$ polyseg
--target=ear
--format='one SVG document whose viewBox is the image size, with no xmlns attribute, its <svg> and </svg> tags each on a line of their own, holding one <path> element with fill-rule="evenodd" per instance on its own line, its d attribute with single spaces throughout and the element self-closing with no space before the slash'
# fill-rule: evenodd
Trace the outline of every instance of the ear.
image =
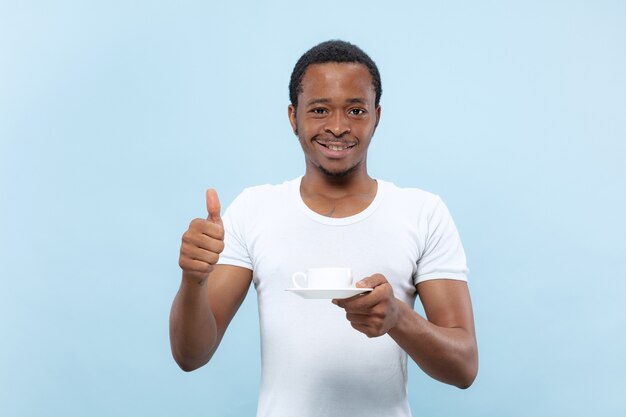
<svg viewBox="0 0 626 417">
<path fill-rule="evenodd" d="M 375 128 L 377 127 L 380 120 L 381 114 L 381 106 L 379 105 L 376 109 L 376 119 Z"/>
<path fill-rule="evenodd" d="M 298 132 L 297 131 L 296 107 L 292 104 L 291 103 L 288 107 L 288 115 L 291 126 L 294 133 L 297 137 Z"/>
</svg>

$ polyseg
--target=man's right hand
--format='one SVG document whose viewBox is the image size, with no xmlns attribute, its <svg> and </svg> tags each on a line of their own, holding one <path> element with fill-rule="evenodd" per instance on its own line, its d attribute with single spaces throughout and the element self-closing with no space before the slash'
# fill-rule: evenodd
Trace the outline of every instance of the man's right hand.
<svg viewBox="0 0 626 417">
<path fill-rule="evenodd" d="M 183 271 L 183 278 L 194 279 L 202 281 L 206 280 L 218 261 L 220 253 L 224 250 L 224 229 L 220 213 L 220 203 L 216 190 L 210 188 L 206 193 L 206 203 L 208 215 L 207 219 L 195 219 L 191 222 L 187 231 L 183 234 L 179 260 L 179 264 Z"/>
</svg>

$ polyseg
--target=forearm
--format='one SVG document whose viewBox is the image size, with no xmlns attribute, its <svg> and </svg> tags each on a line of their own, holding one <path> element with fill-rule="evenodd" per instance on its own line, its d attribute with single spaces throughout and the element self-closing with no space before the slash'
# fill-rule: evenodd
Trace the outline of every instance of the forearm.
<svg viewBox="0 0 626 417">
<path fill-rule="evenodd" d="M 405 303 L 399 301 L 400 311 L 398 323 L 388 333 L 407 353 L 425 373 L 442 382 L 462 388 L 470 387 L 476 376 L 478 367 L 478 359 L 476 343 L 474 335 L 464 328 L 450 328 L 437 326 L 421 316 Z"/>
<path fill-rule="evenodd" d="M 218 341 L 216 322 L 209 303 L 207 279 L 202 281 L 187 279 L 183 277 L 180 288 L 173 302 L 170 317 L 170 341 L 173 356 L 178 365 L 185 371 L 192 371 L 206 364 L 216 349 Z"/>
</svg>

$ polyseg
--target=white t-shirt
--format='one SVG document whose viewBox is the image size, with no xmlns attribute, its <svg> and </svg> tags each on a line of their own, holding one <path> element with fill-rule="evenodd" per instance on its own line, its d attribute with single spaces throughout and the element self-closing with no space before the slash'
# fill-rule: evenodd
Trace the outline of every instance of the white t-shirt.
<svg viewBox="0 0 626 417">
<path fill-rule="evenodd" d="M 407 399 L 407 355 L 389 335 L 371 339 L 351 327 L 344 310 L 325 300 L 304 299 L 285 290 L 293 286 L 291 279 L 294 272 L 316 267 L 350 267 L 355 281 L 377 273 L 383 274 L 392 285 L 396 297 L 413 307 L 416 296 L 416 285 L 425 280 L 443 278 L 467 281 L 467 269 L 465 255 L 454 222 L 439 196 L 417 189 L 402 189 L 379 179 L 377 194 L 369 207 L 356 215 L 344 218 L 330 218 L 318 214 L 307 207 L 300 196 L 301 177 L 278 185 L 264 185 L 247 189 L 235 199 L 224 215 L 225 233 L 225 248 L 220 257 L 220 263 L 252 269 L 259 307 L 262 363 L 262 376 L 257 417 L 350 417 L 406 417 L 411 415 Z"/>
</svg>

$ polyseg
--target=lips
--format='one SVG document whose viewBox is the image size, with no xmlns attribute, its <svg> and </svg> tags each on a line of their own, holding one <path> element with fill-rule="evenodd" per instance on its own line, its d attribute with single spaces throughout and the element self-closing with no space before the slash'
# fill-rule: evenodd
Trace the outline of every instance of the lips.
<svg viewBox="0 0 626 417">
<path fill-rule="evenodd" d="M 356 142 L 352 143 L 342 142 L 330 141 L 326 141 L 316 140 L 315 142 L 317 143 L 323 147 L 330 150 L 330 151 L 339 152 L 345 151 L 352 148 L 356 146 Z"/>
</svg>

